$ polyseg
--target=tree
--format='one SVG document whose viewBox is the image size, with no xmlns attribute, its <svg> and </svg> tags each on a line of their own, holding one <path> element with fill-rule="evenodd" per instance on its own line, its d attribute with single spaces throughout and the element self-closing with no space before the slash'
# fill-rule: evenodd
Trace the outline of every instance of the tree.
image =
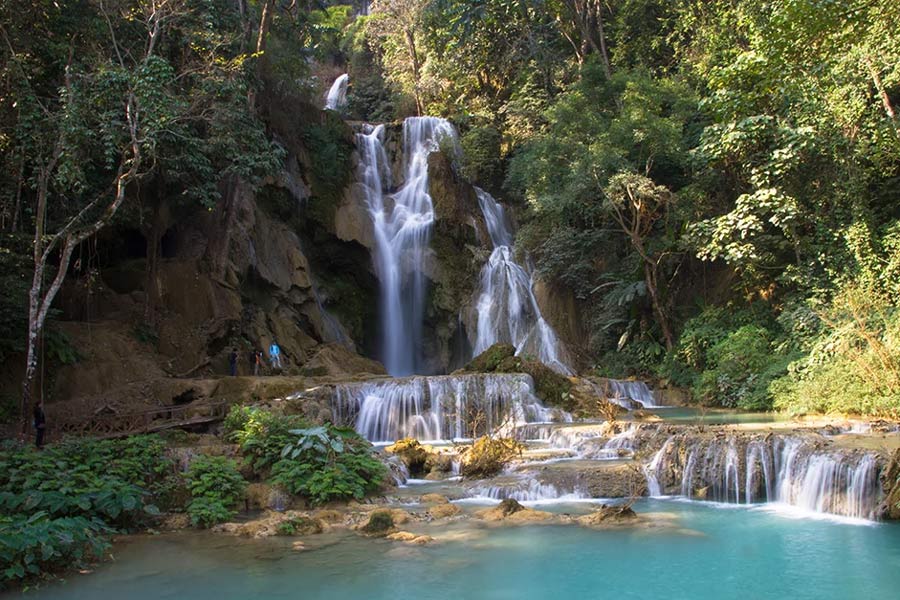
<svg viewBox="0 0 900 600">
<path fill-rule="evenodd" d="M 658 222 L 665 219 L 670 207 L 674 200 L 674 196 L 667 188 L 657 185 L 647 177 L 634 173 L 619 173 L 612 177 L 604 191 L 605 205 L 641 259 L 645 282 L 655 313 L 666 343 L 667 350 L 671 351 L 674 346 L 674 338 L 660 283 L 661 264 L 669 254 L 667 250 L 652 252 L 650 239 Z"/>
<path fill-rule="evenodd" d="M 417 114 L 421 115 L 425 113 L 425 104 L 423 84 L 423 74 L 424 56 L 422 52 L 423 19 L 428 0 L 375 0 L 370 7 L 370 18 L 368 25 L 370 33 L 379 44 L 388 79 L 399 85 L 402 90 L 412 95 L 415 101 Z"/>
<path fill-rule="evenodd" d="M 40 99 L 7 34 L 3 32 L 11 61 L 17 62 L 23 87 L 31 92 L 29 105 L 23 106 L 19 116 L 37 119 L 54 131 L 54 142 L 46 154 L 36 156 L 33 168 L 35 197 L 32 283 L 28 295 L 28 328 L 26 342 L 26 365 L 21 404 L 22 432 L 27 430 L 27 418 L 38 361 L 37 351 L 48 314 L 68 272 L 73 251 L 83 242 L 109 224 L 125 200 L 129 186 L 140 178 L 145 148 L 151 147 L 165 120 L 165 109 L 159 88 L 171 74 L 170 66 L 156 55 L 162 34 L 182 13 L 178 0 L 151 0 L 141 6 L 147 35 L 142 54 L 131 58 L 118 43 L 110 15 L 102 3 L 99 8 L 109 28 L 107 64 L 95 64 L 91 70 L 76 70 L 72 63 L 72 49 L 64 73 L 64 83 L 58 97 L 48 101 Z M 106 185 L 96 185 L 80 162 L 85 147 L 92 151 L 102 151 L 108 178 Z M 65 215 L 61 219 L 54 214 L 60 209 Z"/>
</svg>

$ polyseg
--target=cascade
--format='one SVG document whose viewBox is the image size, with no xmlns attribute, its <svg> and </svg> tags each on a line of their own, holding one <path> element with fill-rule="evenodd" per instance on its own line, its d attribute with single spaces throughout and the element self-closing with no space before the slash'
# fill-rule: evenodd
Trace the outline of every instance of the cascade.
<svg viewBox="0 0 900 600">
<path fill-rule="evenodd" d="M 347 74 L 343 74 L 336 78 L 325 97 L 325 104 L 324 108 L 337 111 L 341 110 L 346 106 L 349 77 Z"/>
<path fill-rule="evenodd" d="M 554 500 L 558 501 L 580 499 L 585 498 L 585 494 L 580 490 L 574 490 L 566 493 L 553 484 L 539 482 L 530 476 L 523 476 L 504 483 L 502 479 L 492 481 L 490 485 L 478 485 L 467 490 L 471 496 L 498 500 L 513 499 L 520 502 L 532 502 L 544 500 Z"/>
<path fill-rule="evenodd" d="M 778 503 L 816 513 L 827 513 L 871 520 L 881 495 L 876 455 L 870 452 L 850 451 L 821 447 L 804 438 L 771 435 L 766 438 L 748 439 L 731 436 L 690 440 L 676 434 L 668 438 L 645 470 L 651 495 L 677 493 L 688 498 L 697 498 L 726 503 Z"/>
<path fill-rule="evenodd" d="M 332 401 L 332 412 L 335 422 L 353 424 L 358 432 L 372 442 L 387 442 L 409 437 L 421 440 L 436 440 L 469 438 L 499 429 L 509 433 L 517 426 L 526 423 L 547 422 L 556 419 L 571 420 L 571 415 L 544 407 L 534 393 L 534 385 L 530 376 L 523 374 L 469 374 L 456 376 L 413 377 L 402 379 L 336 385 Z"/>
<path fill-rule="evenodd" d="M 481 210 L 484 216 L 493 247 L 490 257 L 482 269 L 480 277 L 481 281 L 475 304 L 477 321 L 474 354 L 478 355 L 496 343 L 509 343 L 516 347 L 516 354 L 528 354 L 536 357 L 542 362 L 557 371 L 567 375 L 573 373 L 564 356 L 564 350 L 553 329 L 545 320 L 532 290 L 534 282 L 529 272 L 515 261 L 512 243 L 513 236 L 502 206 L 489 194 L 479 188 L 475 188 Z"/>
<path fill-rule="evenodd" d="M 428 192 L 427 156 L 438 149 L 444 139 L 456 144 L 456 133 L 449 121 L 433 117 L 411 117 L 403 123 L 404 181 L 402 187 L 389 197 L 392 202 L 386 202 L 385 190 L 390 188 L 390 170 L 382 141 L 383 126 L 378 126 L 365 133 L 357 134 L 357 145 L 359 150 L 358 181 L 362 186 L 373 225 L 375 244 L 373 257 L 381 291 L 380 305 L 382 332 L 381 359 L 390 375 L 403 376 L 419 372 L 421 365 L 422 330 L 427 296 L 427 279 L 424 272 L 434 215 L 432 200 Z"/>
<path fill-rule="evenodd" d="M 597 394 L 611 402 L 629 410 L 640 408 L 656 408 L 660 406 L 656 401 L 653 393 L 644 381 L 605 379 L 600 383 L 587 380 Z"/>
</svg>

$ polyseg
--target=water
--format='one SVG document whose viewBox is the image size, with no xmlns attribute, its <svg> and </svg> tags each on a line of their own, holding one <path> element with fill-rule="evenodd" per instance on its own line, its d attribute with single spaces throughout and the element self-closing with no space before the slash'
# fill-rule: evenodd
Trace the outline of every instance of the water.
<svg viewBox="0 0 900 600">
<path fill-rule="evenodd" d="M 390 171 L 382 141 L 383 126 L 374 127 L 371 132 L 356 135 L 359 152 L 358 179 L 362 185 L 373 224 L 375 243 L 373 254 L 375 270 L 380 282 L 380 311 L 382 330 L 381 361 L 392 376 L 403 376 L 421 372 L 423 368 L 423 326 L 427 297 L 427 278 L 425 272 L 434 217 L 434 207 L 428 191 L 427 155 L 439 149 L 441 142 L 456 144 L 456 132 L 448 121 L 434 117 L 413 117 L 405 120 L 403 126 L 404 183 L 401 188 L 390 196 L 385 193 L 390 187 Z"/>
<path fill-rule="evenodd" d="M 770 423 L 789 421 L 791 416 L 782 413 L 772 413 L 744 412 L 732 410 L 710 409 L 705 409 L 686 407 L 655 407 L 652 412 L 667 422 L 682 424 L 710 425 Z"/>
<path fill-rule="evenodd" d="M 571 415 L 544 407 L 534 393 L 534 385 L 530 376 L 525 374 L 468 374 L 455 376 L 416 377 L 336 386 L 332 406 L 333 418 L 340 423 L 353 423 L 356 430 L 371 442 L 386 442 L 411 437 L 421 440 L 442 440 L 470 438 L 493 431 L 510 434 L 524 423 L 546 422 L 554 419 L 571 420 Z"/>
<path fill-rule="evenodd" d="M 394 599 L 439 600 L 459 598 L 536 600 L 546 598 L 691 598 L 702 600 L 778 598 L 813 599 L 894 599 L 900 586 L 900 527 L 889 525 L 861 527 L 822 521 L 797 520 L 758 510 L 722 510 L 707 505 L 643 500 L 634 506 L 639 512 L 664 511 L 676 527 L 659 530 L 596 531 L 570 526 L 541 526 L 483 529 L 468 525 L 455 531 L 467 539 L 420 547 L 356 537 L 309 537 L 305 543 L 314 550 L 290 552 L 290 539 L 246 540 L 197 532 L 136 539 L 115 548 L 116 561 L 101 565 L 92 576 L 72 576 L 68 582 L 49 585 L 26 595 L 37 600 L 67 600 L 110 597 L 137 600 L 353 599 Z M 438 537 L 446 524 L 423 529 Z"/>
<path fill-rule="evenodd" d="M 674 494 L 727 503 L 747 503 L 764 502 L 785 505 L 810 514 L 834 514 L 860 519 L 873 519 L 881 496 L 878 461 L 874 453 L 824 447 L 815 439 L 768 434 L 765 438 L 730 435 L 692 439 L 677 435 L 669 437 L 645 469 L 650 496 Z"/>
<path fill-rule="evenodd" d="M 556 371 L 566 374 L 572 374 L 563 347 L 554 330 L 545 320 L 532 290 L 534 282 L 528 271 L 515 261 L 512 243 L 513 235 L 502 206 L 484 190 L 476 188 L 477 197 L 492 241 L 493 250 L 480 275 L 481 284 L 476 296 L 476 338 L 474 344 L 474 354 L 478 355 L 497 343 L 508 343 L 516 347 L 516 353 L 533 356 Z"/>
<path fill-rule="evenodd" d="M 349 78 L 348 74 L 343 74 L 335 79 L 325 98 L 325 107 L 323 108 L 338 111 L 342 110 L 346 105 L 347 101 L 347 93 Z"/>
</svg>

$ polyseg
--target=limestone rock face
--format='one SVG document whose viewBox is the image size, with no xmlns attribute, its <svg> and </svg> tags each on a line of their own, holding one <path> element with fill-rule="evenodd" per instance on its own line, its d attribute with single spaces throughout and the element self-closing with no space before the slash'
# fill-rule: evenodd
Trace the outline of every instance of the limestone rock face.
<svg viewBox="0 0 900 600">
<path fill-rule="evenodd" d="M 434 519 L 439 519 L 448 518 L 458 514 L 462 511 L 457 505 L 450 503 L 443 503 L 441 504 L 436 504 L 428 508 L 428 514 Z"/>
<path fill-rule="evenodd" d="M 374 237 L 372 221 L 361 184 L 355 182 L 346 191 L 335 213 L 335 234 L 340 240 L 356 242 L 370 250 L 374 248 Z"/>
<path fill-rule="evenodd" d="M 302 372 L 311 376 L 339 376 L 363 374 L 386 375 L 385 367 L 377 361 L 360 356 L 340 344 L 332 343 L 316 346 L 315 352 L 309 360 L 303 365 Z"/>
<path fill-rule="evenodd" d="M 587 334 L 579 303 L 571 289 L 555 283 L 537 278 L 533 290 L 542 314 L 568 348 L 573 349 L 586 347 L 588 341 Z"/>
</svg>

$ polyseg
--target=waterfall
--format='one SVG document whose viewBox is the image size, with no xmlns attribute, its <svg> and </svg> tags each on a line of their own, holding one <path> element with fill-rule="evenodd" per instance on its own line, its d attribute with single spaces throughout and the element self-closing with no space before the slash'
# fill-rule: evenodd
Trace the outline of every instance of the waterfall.
<svg viewBox="0 0 900 600">
<path fill-rule="evenodd" d="M 533 381 L 528 374 L 472 374 L 455 376 L 416 377 L 336 386 L 332 402 L 332 414 L 336 423 L 353 423 L 358 432 L 372 442 L 386 442 L 411 437 L 422 440 L 436 440 L 468 438 L 498 430 L 508 435 L 516 426 L 526 423 L 547 422 L 555 419 L 572 420 L 568 414 L 544 407 L 534 393 Z"/>
<path fill-rule="evenodd" d="M 384 126 L 377 126 L 369 132 L 356 135 L 359 153 L 358 176 L 372 220 L 375 243 L 373 258 L 381 289 L 380 306 L 382 333 L 381 359 L 390 374 L 398 377 L 420 372 L 422 360 L 422 333 L 427 293 L 427 279 L 424 272 L 434 215 L 432 201 L 428 191 L 427 159 L 430 153 L 437 150 L 442 140 L 456 141 L 456 133 L 449 121 L 433 117 L 414 117 L 405 120 L 403 126 L 405 176 L 403 186 L 388 198 L 384 191 L 390 188 L 390 170 L 382 141 Z"/>
<path fill-rule="evenodd" d="M 516 354 L 531 355 L 555 370 L 567 375 L 573 373 L 563 356 L 564 352 L 554 330 L 545 320 L 533 292 L 534 281 L 529 272 L 515 261 L 512 243 L 513 235 L 502 206 L 484 190 L 475 188 L 481 210 L 483 214 L 493 246 L 492 252 L 480 275 L 481 283 L 475 304 L 477 320 L 474 354 L 478 355 L 496 343 L 509 343 L 516 347 Z"/>
<path fill-rule="evenodd" d="M 346 105 L 347 99 L 347 92 L 349 77 L 347 74 L 343 74 L 336 78 L 325 97 L 325 107 L 323 108 L 338 111 L 342 110 Z"/>
<path fill-rule="evenodd" d="M 826 513 L 865 519 L 873 519 L 881 493 L 876 455 L 870 452 L 850 451 L 822 447 L 805 438 L 771 435 L 764 438 L 750 439 L 738 436 L 719 436 L 692 441 L 685 439 L 684 434 L 668 437 L 645 470 L 651 496 L 674 492 L 686 497 L 726 503 L 777 503 L 815 513 Z"/>
</svg>

